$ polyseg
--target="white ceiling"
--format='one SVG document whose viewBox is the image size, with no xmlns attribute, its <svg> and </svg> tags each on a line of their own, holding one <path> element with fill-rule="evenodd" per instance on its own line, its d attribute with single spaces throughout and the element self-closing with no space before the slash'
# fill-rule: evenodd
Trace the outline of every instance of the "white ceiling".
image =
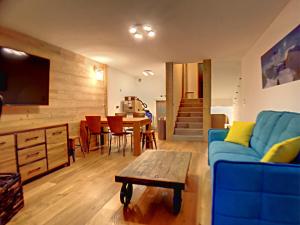
<svg viewBox="0 0 300 225">
<path fill-rule="evenodd" d="M 92 58 L 135 76 L 140 76 L 144 69 L 151 69 L 157 74 L 164 74 L 164 62 L 170 61 L 179 62 L 196 62 L 205 58 L 238 60 L 263 32 L 283 8 L 289 0 L 14 0 L 0 0 L 0 25 L 21 32 Z M 157 34 L 155 39 L 138 41 L 133 39 L 128 32 L 129 26 L 138 23 L 146 23 L 152 25 Z"/>
</svg>

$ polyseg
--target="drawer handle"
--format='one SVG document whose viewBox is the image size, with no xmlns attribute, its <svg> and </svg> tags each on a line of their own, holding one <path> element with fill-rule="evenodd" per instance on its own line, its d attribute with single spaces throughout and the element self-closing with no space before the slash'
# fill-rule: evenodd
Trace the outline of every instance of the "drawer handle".
<svg viewBox="0 0 300 225">
<path fill-rule="evenodd" d="M 39 136 L 37 136 L 30 138 L 26 138 L 25 141 L 26 142 L 35 140 L 39 138 Z"/>
<path fill-rule="evenodd" d="M 0 142 L 0 146 L 2 146 L 6 144 L 6 142 L 4 141 L 2 142 Z"/>
<path fill-rule="evenodd" d="M 27 153 L 26 158 L 34 157 L 35 156 L 39 155 L 40 152 L 34 152 L 36 153 L 28 154 Z"/>
<path fill-rule="evenodd" d="M 62 134 L 62 131 L 56 131 L 58 132 L 53 132 L 52 134 L 53 136 Z"/>
<path fill-rule="evenodd" d="M 28 170 L 28 175 L 30 175 L 30 174 L 38 171 L 42 168 L 40 167 L 37 168 L 29 171 Z"/>
</svg>

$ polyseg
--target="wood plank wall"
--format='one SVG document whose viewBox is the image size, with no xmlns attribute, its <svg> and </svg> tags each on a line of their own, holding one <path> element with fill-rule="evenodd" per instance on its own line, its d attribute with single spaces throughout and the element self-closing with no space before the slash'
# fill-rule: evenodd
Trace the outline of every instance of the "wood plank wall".
<svg viewBox="0 0 300 225">
<path fill-rule="evenodd" d="M 2 117 L 0 121 L 0 132 L 10 131 L 15 129 L 37 127 L 52 124 L 65 123 L 69 123 L 71 136 L 77 134 L 79 130 L 79 124 L 80 120 L 84 119 L 85 115 L 100 115 L 105 116 L 107 112 L 107 83 L 106 64 L 101 64 L 83 56 L 25 35 L 2 27 L 0 27 L 0 46 L 10 47 L 16 49 L 35 55 L 50 59 L 50 83 L 49 106 L 5 106 Z M 104 69 L 104 81 L 95 81 L 94 66 Z"/>
</svg>

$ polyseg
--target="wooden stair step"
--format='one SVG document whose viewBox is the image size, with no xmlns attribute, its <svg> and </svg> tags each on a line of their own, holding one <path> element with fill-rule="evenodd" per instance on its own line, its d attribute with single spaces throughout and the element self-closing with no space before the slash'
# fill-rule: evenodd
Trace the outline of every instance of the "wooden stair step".
<svg viewBox="0 0 300 225">
<path fill-rule="evenodd" d="M 178 112 L 178 117 L 202 117 L 203 116 L 203 112 Z"/>
<path fill-rule="evenodd" d="M 180 107 L 179 110 L 179 112 L 202 112 L 203 111 L 203 107 Z"/>
<path fill-rule="evenodd" d="M 176 122 L 176 128 L 197 128 L 202 129 L 203 127 L 203 123 L 201 122 Z"/>
<path fill-rule="evenodd" d="M 179 135 L 202 135 L 203 133 L 203 129 L 196 129 L 192 128 L 194 129 L 188 128 L 175 128 L 174 134 Z"/>
<path fill-rule="evenodd" d="M 180 122 L 203 122 L 203 117 L 177 117 L 177 121 Z"/>
<path fill-rule="evenodd" d="M 203 104 L 201 103 L 182 103 L 181 102 L 180 107 L 203 107 Z"/>
<path fill-rule="evenodd" d="M 183 98 L 182 97 L 181 102 L 191 103 L 189 102 L 203 102 L 203 98 L 196 98 L 192 99 L 188 98 Z"/>
</svg>

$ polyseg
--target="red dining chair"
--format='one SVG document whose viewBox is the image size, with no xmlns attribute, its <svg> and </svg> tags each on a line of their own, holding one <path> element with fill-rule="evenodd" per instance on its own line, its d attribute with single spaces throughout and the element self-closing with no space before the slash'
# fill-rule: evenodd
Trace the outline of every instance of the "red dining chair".
<svg viewBox="0 0 300 225">
<path fill-rule="evenodd" d="M 121 116 L 107 116 L 107 121 L 111 132 L 111 136 L 115 136 L 118 137 L 120 144 L 120 138 L 122 138 L 124 139 L 123 150 L 123 156 L 125 156 L 125 151 L 127 143 L 127 135 L 132 135 L 128 132 L 125 131 L 123 127 L 123 117 Z M 109 143 L 109 156 L 111 152 L 111 144 L 112 138 L 110 138 Z M 120 150 L 120 145 L 118 145 L 118 150 Z M 132 146 L 131 144 L 131 148 L 132 150 Z"/>
<path fill-rule="evenodd" d="M 101 116 L 86 116 L 86 120 L 88 128 L 88 151 L 90 150 L 90 146 L 92 134 L 96 136 L 96 144 L 98 147 L 100 142 L 101 144 L 101 140 L 100 138 L 106 134 L 108 135 L 108 139 L 110 139 L 110 132 L 108 131 L 103 131 L 101 125 Z M 98 139 L 99 136 L 99 141 Z"/>
</svg>

